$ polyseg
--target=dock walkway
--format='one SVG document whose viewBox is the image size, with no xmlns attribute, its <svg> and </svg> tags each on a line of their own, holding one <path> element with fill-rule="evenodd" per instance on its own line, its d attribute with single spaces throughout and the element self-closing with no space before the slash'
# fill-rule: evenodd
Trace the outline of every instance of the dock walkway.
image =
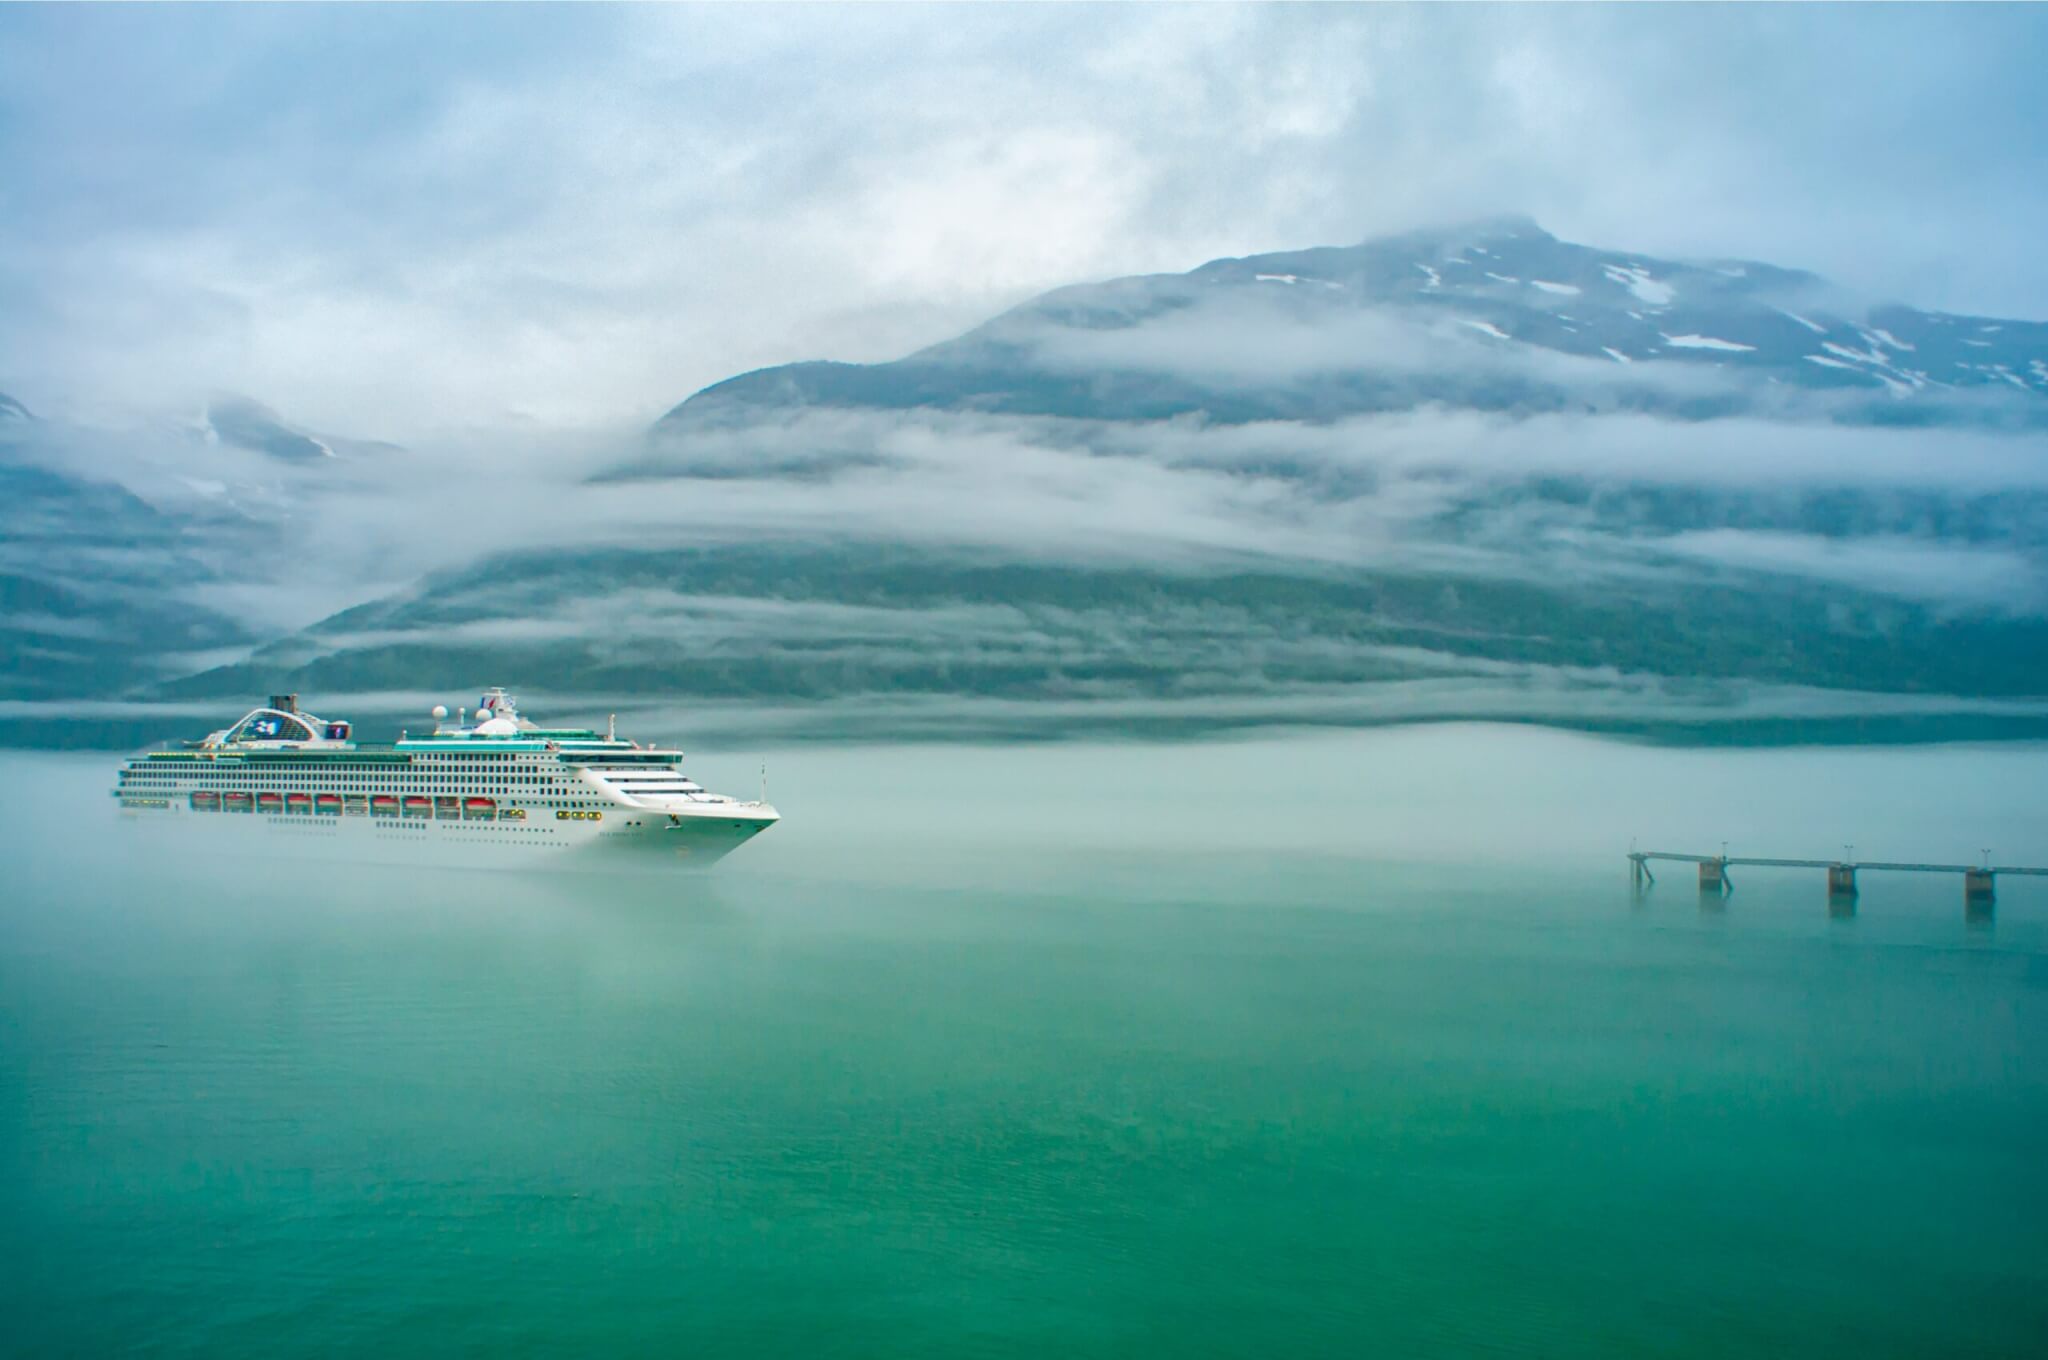
<svg viewBox="0 0 2048 1360">
<path fill-rule="evenodd" d="M 1734 885 L 1727 871 L 1733 867 L 1792 868 L 1821 869 L 1827 871 L 1829 896 L 1850 897 L 1857 895 L 1857 874 L 1864 871 L 1960 874 L 1963 878 L 1966 902 L 1988 902 L 1994 898 L 1997 876 L 2048 876 L 2048 867 L 1984 864 L 1976 865 L 1943 863 L 1712 855 L 1662 851 L 1630 851 L 1631 879 L 1638 887 L 1656 882 L 1649 861 L 1696 863 L 1701 891 L 1727 893 Z"/>
</svg>

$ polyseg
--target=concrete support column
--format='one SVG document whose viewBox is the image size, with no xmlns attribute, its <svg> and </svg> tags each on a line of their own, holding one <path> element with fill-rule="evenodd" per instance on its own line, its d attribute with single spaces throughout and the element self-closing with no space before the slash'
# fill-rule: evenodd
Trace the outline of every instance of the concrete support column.
<svg viewBox="0 0 2048 1360">
<path fill-rule="evenodd" d="M 1995 876 L 1990 869 L 1968 869 L 1964 876 L 1964 889 L 1966 903 L 1989 903 L 1995 899 Z"/>
<path fill-rule="evenodd" d="M 1702 892 L 1722 893 L 1725 889 L 1725 872 L 1723 862 L 1716 860 L 1707 860 L 1699 862 L 1699 887 Z"/>
<path fill-rule="evenodd" d="M 1853 897 L 1857 895 L 1856 872 L 1854 866 L 1837 862 L 1828 868 L 1828 894 L 1832 897 Z"/>
</svg>

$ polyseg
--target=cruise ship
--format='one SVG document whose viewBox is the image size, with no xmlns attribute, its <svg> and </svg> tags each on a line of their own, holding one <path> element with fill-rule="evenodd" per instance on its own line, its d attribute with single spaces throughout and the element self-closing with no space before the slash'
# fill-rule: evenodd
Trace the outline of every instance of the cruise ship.
<svg viewBox="0 0 2048 1360">
<path fill-rule="evenodd" d="M 620 740 L 614 731 L 542 728 L 519 714 L 514 697 L 495 687 L 450 723 L 445 706 L 435 706 L 432 734 L 379 744 L 353 741 L 351 722 L 318 718 L 300 707 L 297 695 L 275 695 L 235 723 L 193 743 L 136 756 L 120 772 L 113 794 L 124 811 L 212 826 L 257 828 L 321 839 L 368 860 L 387 859 L 381 850 L 421 851 L 467 863 L 527 863 L 545 851 L 601 852 L 604 863 L 712 863 L 780 820 L 772 805 L 708 792 L 680 771 L 681 751 Z"/>
</svg>

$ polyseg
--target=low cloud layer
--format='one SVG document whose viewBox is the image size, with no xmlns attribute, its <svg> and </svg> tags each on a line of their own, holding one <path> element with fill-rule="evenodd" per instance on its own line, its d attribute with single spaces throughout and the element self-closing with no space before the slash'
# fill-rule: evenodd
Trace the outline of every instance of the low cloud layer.
<svg viewBox="0 0 2048 1360">
<path fill-rule="evenodd" d="M 582 442 L 492 439 L 296 467 L 188 436 L 66 431 L 15 453 L 119 478 L 199 532 L 179 530 L 195 598 L 278 632 L 509 548 L 598 551 L 757 543 L 898 542 L 1024 561 L 1213 572 L 1272 564 L 1283 570 L 1393 569 L 1598 587 L 1730 571 L 1796 576 L 1959 609 L 2030 613 L 2043 610 L 2048 468 L 2040 437 L 1950 430 L 1855 429 L 1754 420 L 1686 422 L 1631 415 L 1510 418 L 1432 409 L 1321 424 L 1104 423 L 939 413 L 814 410 L 692 438 L 685 475 L 593 484 L 589 474 L 619 459 L 636 436 L 595 434 Z M 16 534 L 0 566 L 151 569 L 132 545 L 50 544 Z M 803 465 L 824 451 L 833 459 L 819 476 L 760 475 Z"/>
</svg>

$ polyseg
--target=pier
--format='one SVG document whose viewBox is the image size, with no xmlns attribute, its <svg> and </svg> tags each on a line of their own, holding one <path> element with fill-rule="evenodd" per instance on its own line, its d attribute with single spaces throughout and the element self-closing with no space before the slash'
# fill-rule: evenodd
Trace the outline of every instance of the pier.
<svg viewBox="0 0 2048 1360">
<path fill-rule="evenodd" d="M 1856 860 L 1852 858 L 1824 859 L 1731 856 L 1724 852 L 1718 855 L 1632 850 L 1629 855 L 1632 883 L 1639 888 L 1655 884 L 1651 861 L 1696 864 L 1700 892 L 1725 896 L 1734 889 L 1730 868 L 1781 868 L 1825 870 L 1828 897 L 1833 900 L 1854 899 L 1858 894 L 1858 875 L 1867 872 L 1895 872 L 1961 875 L 1966 906 L 1988 906 L 1994 901 L 1998 876 L 2048 876 L 2048 867 L 1993 865 L 1988 860 L 1976 865 L 1963 864 Z"/>
</svg>

